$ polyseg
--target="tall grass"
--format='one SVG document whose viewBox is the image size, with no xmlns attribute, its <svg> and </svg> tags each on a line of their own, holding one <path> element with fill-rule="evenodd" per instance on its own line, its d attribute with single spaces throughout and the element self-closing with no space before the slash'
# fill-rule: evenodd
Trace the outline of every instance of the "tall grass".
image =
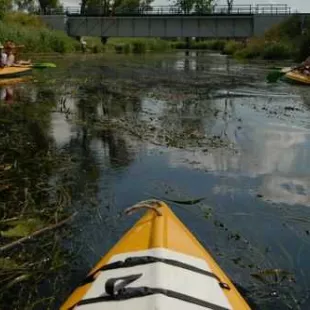
<svg viewBox="0 0 310 310">
<path fill-rule="evenodd" d="M 127 53 L 131 52 L 134 53 L 157 52 L 163 52 L 168 50 L 172 47 L 169 41 L 156 38 L 109 38 L 107 45 L 109 50 L 114 50 L 118 53 Z"/>
<path fill-rule="evenodd" d="M 190 41 L 188 45 L 185 41 L 181 41 L 171 42 L 171 46 L 176 49 L 190 49 L 213 50 L 222 52 L 224 50 L 226 42 L 225 40 L 205 40 L 201 41 L 197 41 L 199 42 L 194 41 Z"/>
<path fill-rule="evenodd" d="M 0 43 L 10 39 L 20 46 L 20 44 L 25 46 L 22 52 L 30 52 L 34 53 L 41 52 L 48 52 L 69 53 L 80 49 L 80 43 L 71 38 L 61 31 L 50 30 L 44 25 L 39 17 L 22 13 L 13 13 L 5 16 L 4 20 L 0 22 Z"/>
<path fill-rule="evenodd" d="M 242 50 L 244 48 L 244 44 L 241 42 L 236 41 L 232 40 L 231 40 L 227 42 L 226 43 L 224 47 L 223 52 L 223 53 L 227 55 L 233 55 L 238 51 Z"/>
</svg>

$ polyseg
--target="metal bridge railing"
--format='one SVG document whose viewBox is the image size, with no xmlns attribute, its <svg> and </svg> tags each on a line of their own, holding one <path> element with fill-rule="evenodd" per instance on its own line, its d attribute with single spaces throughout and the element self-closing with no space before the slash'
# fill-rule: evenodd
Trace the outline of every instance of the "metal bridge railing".
<svg viewBox="0 0 310 310">
<path fill-rule="evenodd" d="M 60 9 L 48 9 L 43 12 L 37 12 L 42 15 L 59 15 L 64 14 L 69 15 L 108 16 L 130 16 L 153 15 L 225 15 L 232 14 L 236 15 L 251 14 L 269 14 L 273 15 L 282 14 L 291 14 L 291 8 L 285 4 L 259 4 L 257 5 L 235 5 L 231 7 L 224 5 L 216 5 L 211 8 L 205 9 L 199 9 L 183 10 L 176 6 L 159 6 L 141 7 L 134 9 L 128 9 L 124 8 L 120 9 L 111 9 L 107 11 L 101 6 L 93 6 L 85 7 L 82 11 L 81 7 L 68 7 Z"/>
</svg>

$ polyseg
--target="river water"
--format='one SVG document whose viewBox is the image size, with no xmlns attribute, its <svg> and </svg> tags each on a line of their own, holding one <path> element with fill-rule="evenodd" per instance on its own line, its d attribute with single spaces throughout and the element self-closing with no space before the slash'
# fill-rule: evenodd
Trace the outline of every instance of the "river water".
<svg viewBox="0 0 310 310">
<path fill-rule="evenodd" d="M 121 214 L 124 209 L 144 199 L 155 198 L 167 200 L 175 212 L 211 253 L 240 289 L 255 309 L 309 309 L 310 257 L 310 93 L 307 87 L 290 85 L 283 82 L 266 84 L 266 64 L 241 64 L 223 56 L 199 52 L 166 54 L 164 55 L 131 56 L 113 55 L 59 58 L 54 60 L 58 65 L 58 69 L 34 72 L 35 80 L 26 83 L 2 88 L 3 97 L 2 104 L 8 110 L 26 106 L 36 111 L 48 107 L 44 114 L 43 140 L 70 158 L 70 173 L 64 173 L 65 167 L 49 175 L 49 182 L 56 184 L 66 182 L 72 184 L 70 210 L 79 212 L 67 229 L 55 232 L 45 242 L 56 240 L 53 250 L 61 254 L 61 258 L 49 257 L 47 251 L 39 250 L 40 259 L 53 260 L 51 272 L 44 266 L 28 302 L 19 301 L 22 309 L 52 309 L 58 306 L 100 258 L 136 220 L 139 216 L 126 217 Z M 5 296 L 2 304 L 12 302 L 9 296 Z M 18 297 L 24 300 L 28 294 L 24 293 Z M 21 282 L 18 289 L 29 284 Z"/>
</svg>

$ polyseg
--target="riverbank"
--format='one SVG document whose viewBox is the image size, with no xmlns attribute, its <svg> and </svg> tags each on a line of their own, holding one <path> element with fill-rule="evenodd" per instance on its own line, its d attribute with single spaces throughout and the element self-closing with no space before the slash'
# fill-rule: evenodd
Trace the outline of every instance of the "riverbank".
<svg viewBox="0 0 310 310">
<path fill-rule="evenodd" d="M 176 49 L 191 49 L 214 50 L 226 55 L 230 55 L 238 59 L 252 59 L 275 60 L 284 60 L 291 59 L 297 61 L 302 61 L 310 55 L 310 17 L 303 18 L 302 20 L 300 16 L 295 15 L 268 30 L 262 37 L 256 37 L 243 41 L 227 40 L 229 41 L 222 40 L 190 41 L 188 45 L 185 41 L 172 42 L 172 47 Z"/>
<path fill-rule="evenodd" d="M 140 54 L 148 52 L 161 52 L 180 49 L 211 50 L 240 59 L 253 59 L 276 60 L 292 59 L 300 61 L 310 55 L 310 19 L 305 18 L 302 22 L 299 16 L 292 16 L 292 17 L 267 31 L 264 36 L 249 39 L 245 41 L 225 40 L 190 40 L 190 42 L 185 42 L 185 40 L 168 40 L 157 38 L 107 38 L 106 44 L 103 44 L 99 38 L 86 37 L 87 47 L 87 53 L 99 53 L 108 52 L 128 54 L 129 53 Z M 81 44 L 76 38 L 72 38 L 63 32 L 49 29 L 38 16 L 17 12 L 13 13 L 8 13 L 0 23 L 0 41 L 3 42 L 8 39 L 12 40 L 18 44 L 24 45 L 23 53 L 72 53 L 81 51 Z"/>
<path fill-rule="evenodd" d="M 80 50 L 80 45 L 78 41 L 66 35 L 64 32 L 52 30 L 46 27 L 38 16 L 15 12 L 17 13 L 8 13 L 1 22 L 0 20 L 0 42 L 3 43 L 7 40 L 12 40 L 18 45 L 25 45 L 21 52 L 26 53 L 30 52 L 33 53 L 71 53 Z"/>
</svg>

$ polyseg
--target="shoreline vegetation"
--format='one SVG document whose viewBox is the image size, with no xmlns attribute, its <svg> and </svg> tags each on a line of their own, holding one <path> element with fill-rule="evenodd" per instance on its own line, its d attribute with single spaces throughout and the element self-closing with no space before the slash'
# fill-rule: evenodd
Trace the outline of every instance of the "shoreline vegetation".
<svg viewBox="0 0 310 310">
<path fill-rule="evenodd" d="M 197 40 L 191 39 L 187 42 L 184 40 L 171 40 L 156 38 L 108 38 L 107 42 L 104 46 L 99 38 L 86 37 L 87 47 L 87 51 L 91 53 L 113 52 L 126 54 L 130 53 L 139 54 L 147 52 L 162 52 L 170 50 L 181 49 L 211 50 L 240 59 L 254 59 L 277 60 L 292 59 L 298 61 L 305 59 L 310 53 L 310 17 L 303 20 L 296 15 L 271 28 L 261 37 L 256 37 L 241 41 L 233 40 Z M 10 39 L 20 44 L 26 45 L 22 52 L 43 53 L 68 53 L 81 52 L 81 43 L 75 38 L 68 37 L 64 32 L 49 29 L 37 15 L 32 15 L 18 12 L 6 14 L 0 23 L 0 42 Z"/>
<path fill-rule="evenodd" d="M 87 44 L 87 52 L 92 53 L 112 52 L 120 54 L 140 54 L 148 52 L 164 52 L 170 50 L 184 49 L 187 50 L 211 50 L 243 60 L 252 59 L 277 60 L 282 60 L 289 59 L 297 61 L 301 61 L 310 55 L 310 18 L 306 18 L 302 20 L 299 16 L 295 15 L 268 30 L 262 37 L 256 37 L 241 41 L 235 40 L 203 40 L 189 39 L 188 41 L 179 39 L 141 38 L 108 38 L 107 43 L 102 45 L 100 38 L 84 37 Z M 10 39 L 25 46 L 22 53 L 68 53 L 81 52 L 81 45 L 78 39 L 67 36 L 64 32 L 49 29 L 37 15 L 32 15 L 18 12 L 6 14 L 0 23 L 0 42 Z"/>
</svg>

